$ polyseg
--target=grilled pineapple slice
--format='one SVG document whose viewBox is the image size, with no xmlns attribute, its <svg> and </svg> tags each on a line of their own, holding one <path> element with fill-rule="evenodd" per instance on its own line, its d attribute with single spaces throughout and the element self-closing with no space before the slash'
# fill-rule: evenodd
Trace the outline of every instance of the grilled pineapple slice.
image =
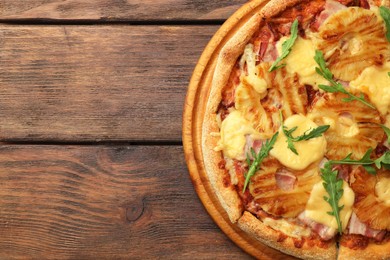
<svg viewBox="0 0 390 260">
<path fill-rule="evenodd" d="M 319 174 L 318 167 L 314 164 L 310 167 L 301 171 L 294 171 L 285 169 L 278 160 L 272 157 L 268 157 L 262 163 L 261 168 L 251 180 L 249 187 L 250 192 L 254 198 L 255 202 L 260 205 L 262 209 L 268 213 L 276 216 L 291 217 L 296 217 L 304 210 L 312 189 L 313 185 L 321 180 Z M 276 180 L 276 175 L 280 171 L 287 171 L 295 176 L 296 180 L 293 189 L 285 190 L 280 187 Z"/>
<path fill-rule="evenodd" d="M 272 133 L 272 120 L 268 116 L 264 109 L 260 103 L 261 95 L 244 79 L 238 87 L 237 87 L 235 95 L 235 107 L 248 121 L 252 123 L 253 128 L 260 132 L 265 133 Z"/>
<path fill-rule="evenodd" d="M 241 112 L 248 121 L 252 122 L 254 129 L 260 132 L 272 135 L 280 127 L 279 109 L 281 109 L 285 118 L 289 117 L 294 114 L 306 114 L 306 110 L 308 99 L 305 87 L 299 83 L 298 74 L 289 74 L 285 68 L 279 69 L 271 73 L 267 73 L 271 63 L 262 63 L 256 67 L 256 77 L 264 80 L 265 84 L 268 88 L 264 96 L 258 92 L 254 83 L 250 81 L 246 77 L 242 77 L 240 85 L 237 88 L 235 94 L 235 108 Z"/>
<path fill-rule="evenodd" d="M 334 160 L 339 160 L 345 158 L 348 154 L 352 152 L 352 158 L 356 159 L 360 159 L 370 147 L 375 148 L 384 136 L 384 132 L 378 124 L 381 124 L 381 119 L 378 111 L 370 108 L 357 101 L 347 102 L 343 102 L 342 99 L 347 97 L 347 95 L 339 93 L 334 94 L 326 93 L 316 102 L 308 116 L 312 120 L 319 125 L 330 125 L 329 130 L 324 134 L 327 141 L 327 145 L 326 158 Z"/>
<path fill-rule="evenodd" d="M 390 230 L 390 191 L 388 191 L 388 185 L 390 185 L 390 171 L 382 170 L 378 171 L 376 176 L 366 173 L 362 167 L 359 167 L 353 171 L 355 179 L 351 186 L 355 193 L 355 202 L 353 210 L 361 221 L 374 229 L 384 230 L 385 229 Z"/>
<path fill-rule="evenodd" d="M 269 88 L 266 96 L 261 99 L 261 105 L 272 120 L 273 128 L 273 132 L 277 131 L 280 125 L 280 119 L 279 110 L 282 110 L 283 117 L 287 118 L 295 114 L 306 114 L 307 110 L 308 99 L 305 87 L 304 85 L 300 84 L 298 76 L 296 73 L 292 74 L 287 72 L 286 68 L 281 68 L 270 73 L 267 72 L 271 64 L 264 64 L 264 63 L 258 66 L 259 70 L 259 75 L 263 75 L 264 78 Z"/>
<path fill-rule="evenodd" d="M 330 69 L 336 78 L 345 81 L 350 81 L 356 78 L 362 71 L 365 68 L 372 65 L 380 65 L 390 58 L 390 52 L 385 35 L 386 29 L 383 20 L 373 11 L 355 7 L 339 11 L 327 19 L 321 26 L 319 30 L 319 34 L 318 49 L 322 51 Z"/>
</svg>

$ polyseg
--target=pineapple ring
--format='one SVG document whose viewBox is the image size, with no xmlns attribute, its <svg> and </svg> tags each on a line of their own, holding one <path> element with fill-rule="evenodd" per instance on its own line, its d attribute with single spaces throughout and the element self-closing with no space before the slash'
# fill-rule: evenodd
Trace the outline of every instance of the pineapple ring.
<svg viewBox="0 0 390 260">
<path fill-rule="evenodd" d="M 305 208 L 310 195 L 313 185 L 322 180 L 321 179 L 316 162 L 307 169 L 300 171 L 287 170 L 282 166 L 278 160 L 270 156 L 264 160 L 260 170 L 258 172 L 253 178 L 249 186 L 250 192 L 254 198 L 255 202 L 261 205 L 262 209 L 268 213 L 276 216 L 291 217 L 297 217 Z M 291 190 L 284 190 L 279 187 L 275 178 L 275 173 L 279 171 L 286 170 L 295 176 L 296 178 L 295 188 Z"/>
<path fill-rule="evenodd" d="M 380 126 L 381 122 L 380 114 L 377 110 L 369 109 L 363 104 L 357 101 L 348 102 L 343 102 L 342 99 L 348 97 L 344 94 L 338 93 L 334 94 L 326 93 L 316 102 L 308 116 L 318 125 L 330 125 L 329 130 L 324 134 L 327 141 L 327 145 L 326 158 L 333 160 L 340 160 L 344 158 L 353 150 L 352 158 L 357 159 L 362 158 L 366 151 L 370 148 L 376 148 L 377 144 L 383 140 L 384 133 Z"/>
<path fill-rule="evenodd" d="M 355 193 L 355 203 L 353 209 L 360 221 L 366 224 L 373 229 L 384 230 L 390 230 L 390 207 L 388 194 L 378 194 L 378 184 L 390 182 L 390 176 L 388 172 L 382 170 L 378 172 L 376 176 L 368 174 L 362 167 L 359 167 L 353 171 L 355 181 L 351 185 L 351 187 Z M 386 196 L 387 200 L 383 200 L 383 196 Z"/>
<path fill-rule="evenodd" d="M 350 81 L 354 79 L 367 67 L 374 65 L 380 65 L 389 59 L 390 53 L 387 41 L 385 36 L 386 30 L 383 22 L 374 11 L 356 7 L 340 10 L 324 22 L 319 29 L 319 35 L 318 48 L 322 51 L 330 69 L 336 78 L 345 81 Z"/>
</svg>

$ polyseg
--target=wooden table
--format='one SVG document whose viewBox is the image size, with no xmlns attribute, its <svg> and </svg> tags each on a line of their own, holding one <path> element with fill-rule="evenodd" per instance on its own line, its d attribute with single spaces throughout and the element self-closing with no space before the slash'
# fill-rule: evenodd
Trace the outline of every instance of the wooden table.
<svg viewBox="0 0 390 260">
<path fill-rule="evenodd" d="M 206 44 L 219 27 L 245 0 L 228 1 L 178 0 L 0 0 L 0 244 L 0 259 L 116 259 L 120 258 L 143 259 L 209 259 L 251 258 L 225 236 L 206 213 L 193 188 L 184 159 L 181 138 L 181 119 L 185 95 L 190 77 L 198 58 Z"/>
</svg>

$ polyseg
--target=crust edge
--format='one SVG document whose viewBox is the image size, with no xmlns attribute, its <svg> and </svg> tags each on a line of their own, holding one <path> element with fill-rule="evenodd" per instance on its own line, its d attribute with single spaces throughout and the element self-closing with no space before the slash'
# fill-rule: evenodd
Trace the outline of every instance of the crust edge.
<svg viewBox="0 0 390 260">
<path fill-rule="evenodd" d="M 213 191 L 224 209 L 228 214 L 229 218 L 232 223 L 236 223 L 241 216 L 243 211 L 243 206 L 240 198 L 236 190 L 232 186 L 224 187 L 222 178 L 225 172 L 217 167 L 218 162 L 223 159 L 221 152 L 215 152 L 212 148 L 217 146 L 218 138 L 209 134 L 220 131 L 216 121 L 216 112 L 221 99 L 221 90 L 225 85 L 236 61 L 244 49 L 247 43 L 260 25 L 262 20 L 259 12 L 257 12 L 233 35 L 221 50 L 218 56 L 216 66 L 211 85 L 209 97 L 206 107 L 202 130 L 202 144 L 203 160 L 206 174 L 209 179 Z M 265 1 L 259 1 L 260 4 Z"/>
<path fill-rule="evenodd" d="M 340 245 L 339 250 L 339 259 L 363 260 L 368 259 L 390 259 L 390 241 L 388 241 L 388 242 L 384 244 L 379 244 L 371 243 L 363 250 L 356 249 L 358 250 L 356 250 Z"/>
<path fill-rule="evenodd" d="M 335 241 L 331 242 L 328 248 L 322 248 L 315 246 L 310 246 L 306 243 L 300 248 L 296 248 L 292 238 L 288 237 L 284 240 L 282 242 L 278 242 L 278 235 L 275 231 L 264 224 L 258 219 L 249 212 L 245 211 L 242 217 L 238 220 L 238 225 L 241 229 L 250 234 L 263 243 L 284 253 L 304 259 L 336 259 L 337 252 L 336 247 Z"/>
</svg>

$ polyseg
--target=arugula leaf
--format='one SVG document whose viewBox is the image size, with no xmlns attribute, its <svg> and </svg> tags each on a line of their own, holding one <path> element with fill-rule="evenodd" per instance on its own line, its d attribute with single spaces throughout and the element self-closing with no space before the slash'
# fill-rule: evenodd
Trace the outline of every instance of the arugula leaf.
<svg viewBox="0 0 390 260">
<path fill-rule="evenodd" d="M 390 42 L 390 9 L 384 6 L 380 6 L 379 8 L 380 14 L 385 22 L 386 28 L 386 37 L 389 42 Z"/>
<path fill-rule="evenodd" d="M 327 92 L 334 93 L 335 93 L 340 91 L 336 88 L 331 86 L 320 84 L 319 83 L 319 88 L 322 89 Z"/>
<path fill-rule="evenodd" d="M 294 142 L 297 142 L 312 139 L 320 136 L 329 129 L 330 125 L 326 125 L 320 126 L 316 128 L 312 128 L 304 132 L 304 134 L 299 136 L 295 137 L 292 136 L 293 132 L 297 130 L 298 127 L 294 127 L 289 130 L 288 130 L 286 126 L 283 125 L 283 117 L 281 111 L 278 112 L 280 112 L 280 116 L 282 128 L 283 132 L 287 139 L 286 141 L 290 150 L 297 155 L 299 155 L 294 145 Z"/>
<path fill-rule="evenodd" d="M 380 125 L 385 132 L 388 138 L 387 142 L 388 142 L 389 145 L 390 143 L 390 129 L 384 125 Z"/>
<path fill-rule="evenodd" d="M 271 72 L 277 69 L 285 66 L 286 64 L 277 65 L 285 58 L 286 58 L 291 51 L 291 49 L 295 42 L 297 38 L 298 34 L 298 21 L 296 18 L 292 24 L 290 32 L 291 35 L 289 39 L 288 39 L 282 43 L 282 51 L 281 55 L 277 58 L 268 71 Z"/>
<path fill-rule="evenodd" d="M 375 160 L 370 159 L 373 148 L 369 148 L 364 155 L 360 160 L 355 160 L 351 159 L 351 157 L 352 153 L 351 153 L 341 160 L 331 160 L 327 162 L 331 165 L 338 164 L 358 165 L 362 165 L 366 170 L 369 174 L 376 174 L 376 169 L 372 166 L 375 165 L 377 169 L 381 169 L 383 166 L 386 170 L 390 168 L 390 151 L 388 151 L 379 158 Z"/>
<path fill-rule="evenodd" d="M 286 126 L 282 126 L 283 132 L 287 138 L 286 142 L 288 143 L 288 148 L 297 155 L 299 155 L 294 145 L 294 142 L 297 142 L 312 139 L 320 136 L 329 129 L 330 125 L 324 125 L 316 128 L 312 128 L 304 132 L 304 134 L 293 138 L 292 133 L 298 128 L 296 127 L 295 127 L 289 130 L 288 131 Z"/>
<path fill-rule="evenodd" d="M 348 154 L 344 159 L 340 160 L 331 160 L 327 162 L 330 164 L 340 164 L 359 165 L 370 165 L 374 163 L 373 160 L 370 159 L 371 154 L 373 150 L 373 148 L 369 148 L 364 155 L 360 160 L 355 160 L 351 159 L 352 153 Z"/>
<path fill-rule="evenodd" d="M 332 209 L 332 212 L 326 212 L 330 215 L 335 217 L 338 225 L 338 230 L 341 235 L 342 232 L 342 224 L 340 218 L 340 212 L 345 205 L 339 206 L 339 201 L 342 196 L 344 192 L 343 187 L 343 180 L 337 178 L 338 170 L 333 171 L 331 165 L 328 161 L 321 170 L 321 177 L 323 180 L 323 185 L 325 189 L 329 196 L 324 196 L 324 200 L 329 203 Z"/>
<path fill-rule="evenodd" d="M 374 167 L 370 165 L 364 165 L 362 166 L 367 172 L 368 173 L 374 175 L 376 175 L 376 171 L 375 167 Z"/>
<path fill-rule="evenodd" d="M 350 102 L 355 100 L 360 102 L 373 109 L 375 109 L 375 107 L 364 99 L 364 95 L 362 94 L 358 97 L 354 95 L 349 92 L 343 87 L 341 83 L 337 82 L 333 79 L 333 75 L 330 70 L 326 67 L 326 63 L 322 52 L 318 50 L 316 50 L 314 59 L 318 65 L 318 66 L 320 66 L 315 68 L 316 72 L 330 82 L 331 86 L 325 85 L 319 85 L 319 88 L 327 92 L 334 93 L 339 92 L 347 95 L 350 97 L 342 99 L 345 102 Z"/>
<path fill-rule="evenodd" d="M 250 163 L 251 159 L 250 161 L 249 155 L 247 155 L 247 160 L 249 167 L 249 169 L 245 176 L 245 181 L 243 189 L 242 193 L 243 191 L 244 193 L 246 189 L 252 176 L 258 171 L 263 160 L 268 156 L 269 152 L 273 147 L 276 141 L 279 132 L 276 132 L 272 137 L 271 139 L 266 141 L 262 146 L 257 156 L 255 152 L 252 147 L 251 151 L 253 159 L 253 163 Z"/>
<path fill-rule="evenodd" d="M 389 169 L 390 167 L 390 151 L 388 151 L 379 158 L 374 161 L 376 167 L 379 169 L 383 166 L 384 168 Z"/>
<path fill-rule="evenodd" d="M 287 126 L 286 128 L 283 124 L 282 128 L 283 132 L 287 138 L 286 142 L 288 143 L 288 148 L 296 154 L 298 155 L 298 153 L 293 143 L 293 139 L 288 137 L 293 135 L 291 134 L 298 128 L 296 127 L 291 128 L 293 129 L 287 130 Z"/>
<path fill-rule="evenodd" d="M 323 126 L 319 126 L 319 127 L 307 130 L 303 135 L 294 138 L 292 139 L 296 142 L 304 140 L 307 140 L 322 136 L 322 134 L 328 130 L 330 126 L 331 125 L 321 125 Z"/>
<path fill-rule="evenodd" d="M 332 170 L 332 165 L 338 164 L 362 165 L 369 174 L 376 174 L 376 170 L 374 166 L 379 169 L 383 168 L 390 170 L 390 151 L 388 151 L 379 158 L 375 160 L 370 159 L 373 148 L 369 148 L 364 155 L 360 160 L 355 160 L 351 159 L 352 153 L 348 154 L 344 159 L 340 160 L 330 160 L 324 164 L 324 168 L 320 169 L 322 174 L 321 175 L 324 182 L 323 184 L 325 189 L 329 195 L 329 197 L 324 196 L 324 200 L 329 203 L 332 208 L 332 212 L 326 212 L 330 215 L 335 216 L 338 226 L 338 230 L 341 235 L 342 229 L 342 225 L 339 214 L 343 207 L 338 205 L 339 201 L 342 196 L 344 192 L 342 188 L 343 183 L 342 179 L 337 178 L 338 170 Z"/>
</svg>

